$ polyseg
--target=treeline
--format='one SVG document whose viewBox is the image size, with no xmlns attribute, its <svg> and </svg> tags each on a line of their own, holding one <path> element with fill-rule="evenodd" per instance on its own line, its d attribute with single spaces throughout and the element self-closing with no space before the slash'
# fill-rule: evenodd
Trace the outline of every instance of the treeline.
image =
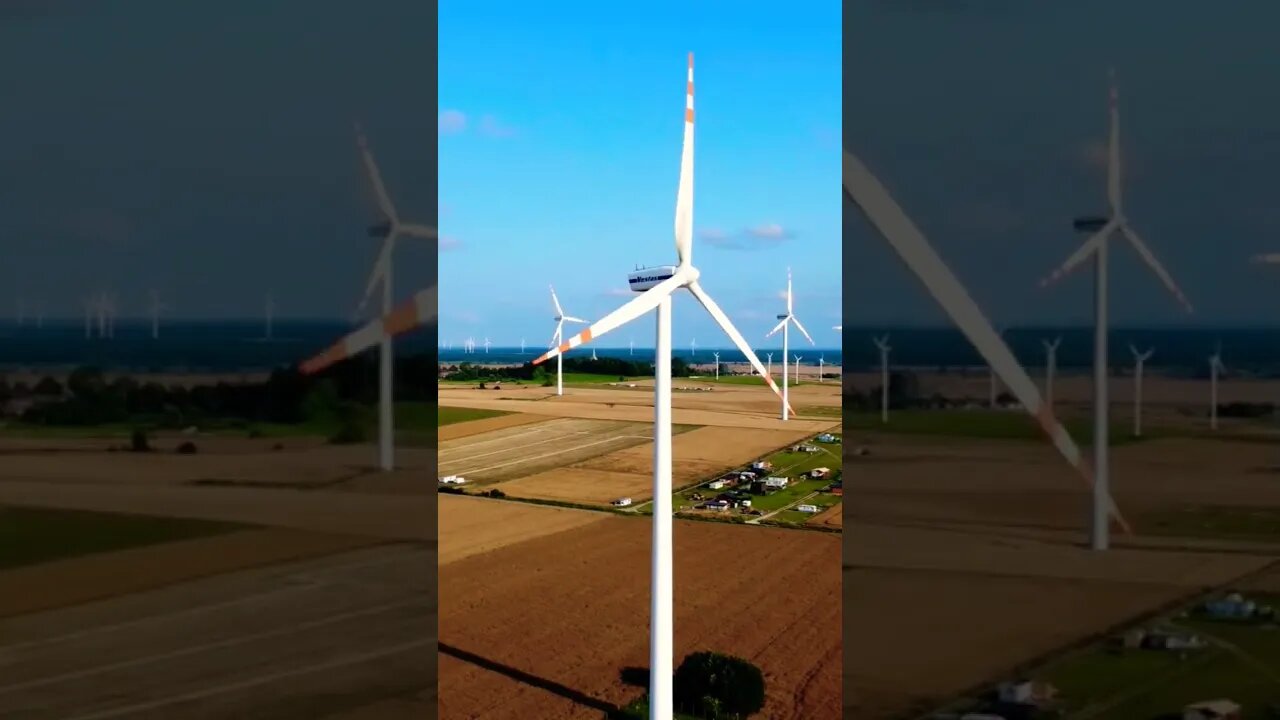
<svg viewBox="0 0 1280 720">
<path fill-rule="evenodd" d="M 264 381 L 237 383 L 222 382 L 190 385 L 166 385 L 155 382 L 141 382 L 127 375 L 109 379 L 101 369 L 80 366 L 68 375 L 64 384 L 54 377 L 44 377 L 32 386 L 0 378 L 0 408 L 8 408 L 25 422 L 34 424 L 84 426 L 114 423 L 143 422 L 163 428 L 178 428 L 215 422 L 294 424 L 327 421 L 356 425 L 367 407 L 376 402 L 378 389 L 377 357 L 373 355 L 338 364 L 315 376 L 304 376 L 293 367 L 275 369 Z M 435 402 L 437 367 L 434 356 L 413 356 L 397 359 L 395 370 L 396 398 L 400 401 Z"/>
<path fill-rule="evenodd" d="M 515 380 L 540 383 L 544 385 L 554 384 L 557 369 L 553 361 L 534 366 L 530 361 L 519 366 L 501 367 L 487 367 L 467 362 L 456 365 L 443 368 L 442 378 L 453 381 L 482 382 L 495 382 Z M 563 360 L 563 372 L 613 376 L 620 378 L 651 376 L 655 373 L 651 362 L 634 362 L 619 358 L 567 358 Z M 672 377 L 686 377 L 690 374 L 688 364 L 682 359 L 673 357 L 671 367 Z"/>
</svg>

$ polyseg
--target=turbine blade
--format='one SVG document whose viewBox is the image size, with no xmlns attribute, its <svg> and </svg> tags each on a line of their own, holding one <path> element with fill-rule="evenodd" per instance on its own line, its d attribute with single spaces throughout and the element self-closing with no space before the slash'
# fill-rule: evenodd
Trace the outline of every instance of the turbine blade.
<svg viewBox="0 0 1280 720">
<path fill-rule="evenodd" d="M 405 224 L 396 226 L 400 233 L 405 235 L 422 239 L 432 240 L 436 240 L 438 237 L 436 228 L 434 228 L 418 224 Z"/>
<path fill-rule="evenodd" d="M 346 336 L 323 352 L 302 363 L 299 369 L 304 374 L 313 374 L 380 343 L 384 336 L 395 337 L 437 320 L 437 288 L 433 286 L 417 293 L 409 300 L 394 309 L 388 314 L 372 321 Z"/>
<path fill-rule="evenodd" d="M 550 288 L 551 296 L 556 313 L 557 317 L 563 317 L 564 314 L 561 306 L 559 302 L 553 286 L 549 286 Z"/>
<path fill-rule="evenodd" d="M 1041 287 L 1045 287 L 1056 282 L 1071 272 L 1094 253 L 1116 228 L 1117 224 L 1114 220 L 1110 220 L 1083 244 L 1056 269 L 1040 283 Z"/>
<path fill-rule="evenodd" d="M 767 373 L 766 369 L 724 312 L 696 281 L 689 285 L 688 289 L 716 321 L 752 365 L 757 372 L 778 397 L 782 397 L 781 390 Z M 788 415 L 795 415 L 794 411 L 788 401 L 787 409 Z"/>
<path fill-rule="evenodd" d="M 813 340 L 806 330 L 800 322 L 795 316 L 791 316 L 790 319 L 801 332 L 808 341 L 813 345 L 815 344 Z"/>
<path fill-rule="evenodd" d="M 363 312 L 372 296 L 379 281 L 383 279 L 389 271 L 391 250 L 394 242 L 394 234 L 388 236 L 385 240 L 369 276 L 365 292 L 358 306 L 357 313 Z"/>
<path fill-rule="evenodd" d="M 788 321 L 785 318 L 779 322 L 770 332 L 766 334 L 765 338 L 772 336 L 784 327 Z"/>
<path fill-rule="evenodd" d="M 670 295 L 679 287 L 686 282 L 686 276 L 684 272 L 677 271 L 674 275 L 633 299 L 587 328 L 535 359 L 532 364 L 537 365 L 598 338 L 656 308 L 663 298 Z"/>
<path fill-rule="evenodd" d="M 1043 402 L 1035 385 L 962 285 L 938 255 L 921 232 L 897 204 L 879 181 L 859 159 L 846 150 L 843 154 L 843 182 L 846 195 L 890 244 L 952 320 L 964 333 L 1027 411 L 1035 417 L 1058 451 L 1092 488 L 1092 473 L 1071 436 Z M 1113 499 L 1109 497 L 1111 513 L 1126 532 L 1131 532 Z"/>
<path fill-rule="evenodd" d="M 565 321 L 580 323 L 584 324 L 589 323 L 589 321 L 579 318 L 572 316 L 562 316 Z"/>
<path fill-rule="evenodd" d="M 674 230 L 677 256 L 681 264 L 691 263 L 693 216 L 693 192 L 694 170 L 693 163 L 694 143 L 694 99 L 693 54 L 689 52 L 688 61 L 687 88 L 684 131 Z"/>
<path fill-rule="evenodd" d="M 1193 308 L 1175 282 L 1150 249 L 1126 223 L 1122 227 L 1122 232 L 1145 262 L 1162 282 L 1169 291 L 1188 313 L 1193 313 Z"/>
<path fill-rule="evenodd" d="M 355 128 L 358 146 L 367 175 L 373 187 L 377 204 L 387 220 L 391 221 L 393 226 L 398 224 L 398 218 L 384 186 L 377 165 L 369 148 L 367 140 L 358 123 Z"/>
</svg>

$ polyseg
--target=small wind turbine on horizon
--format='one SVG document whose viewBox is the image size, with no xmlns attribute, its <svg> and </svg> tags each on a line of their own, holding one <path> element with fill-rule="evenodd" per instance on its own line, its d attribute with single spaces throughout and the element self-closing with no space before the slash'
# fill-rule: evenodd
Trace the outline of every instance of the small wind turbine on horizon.
<svg viewBox="0 0 1280 720">
<path fill-rule="evenodd" d="M 989 408 L 993 409 L 997 406 L 998 384 L 997 375 L 995 369 L 988 364 L 989 368 Z M 1002 339 L 1004 334 L 1004 329 L 998 329 L 997 333 Z"/>
<path fill-rule="evenodd" d="M 489 338 L 485 336 L 483 345 L 485 354 L 488 354 L 490 349 L 491 345 Z"/>
<path fill-rule="evenodd" d="M 520 355 L 525 355 L 525 349 L 526 345 L 525 340 L 522 336 L 521 340 L 520 351 Z"/>
<path fill-rule="evenodd" d="M 719 351 L 713 353 L 715 364 L 715 379 L 718 380 L 720 373 L 720 368 Z"/>
<path fill-rule="evenodd" d="M 1090 238 L 1058 268 L 1040 283 L 1042 288 L 1056 282 L 1092 256 L 1095 264 L 1095 285 L 1094 318 L 1095 322 L 1094 363 L 1094 459 L 1095 487 L 1092 520 L 1091 545 L 1094 550 L 1106 550 L 1109 546 L 1110 483 L 1109 474 L 1109 420 L 1107 335 L 1108 331 L 1108 241 L 1117 231 L 1124 236 L 1146 264 L 1188 313 L 1192 313 L 1192 307 L 1174 281 L 1149 248 L 1131 228 L 1122 207 L 1118 99 L 1113 70 L 1109 72 L 1109 102 L 1110 130 L 1109 134 L 1107 192 L 1110 214 L 1107 218 L 1078 218 L 1074 224 L 1077 230 L 1092 229 L 1101 224 L 1094 235 Z"/>
<path fill-rule="evenodd" d="M 772 357 L 773 353 L 766 353 L 767 358 L 768 362 L 766 369 L 766 374 L 771 376 L 771 369 Z"/>
<path fill-rule="evenodd" d="M 1047 357 L 1045 383 L 1045 402 L 1048 407 L 1053 408 L 1053 385 L 1056 368 L 1056 354 L 1061 341 L 1061 335 L 1051 341 L 1042 339 L 1042 344 L 1046 351 Z"/>
<path fill-rule="evenodd" d="M 820 353 L 819 362 L 819 369 L 818 382 L 823 382 L 824 355 Z"/>
<path fill-rule="evenodd" d="M 1218 427 L 1218 386 L 1219 374 L 1225 372 L 1225 368 L 1222 363 L 1221 356 L 1221 343 L 1218 342 L 1213 353 L 1209 358 L 1211 382 L 1210 415 L 1210 429 L 1216 431 Z"/>
<path fill-rule="evenodd" d="M 783 334 L 782 361 L 782 405 L 781 416 L 783 421 L 788 420 L 789 405 L 789 390 L 787 370 L 787 357 L 789 345 L 789 326 L 794 325 L 813 346 L 815 343 L 794 314 L 791 269 L 787 269 L 786 312 L 776 316 L 779 322 L 765 337 L 769 337 L 781 330 Z"/>
<path fill-rule="evenodd" d="M 633 339 L 629 341 L 629 355 L 634 355 L 634 341 Z"/>
<path fill-rule="evenodd" d="M 798 386 L 800 383 L 800 364 L 802 359 L 802 355 L 794 355 L 794 361 L 795 384 Z"/>
<path fill-rule="evenodd" d="M 1134 381 L 1134 422 L 1133 433 L 1134 437 L 1140 437 L 1142 433 L 1142 388 L 1143 374 L 1145 363 L 1153 354 L 1152 348 L 1141 354 L 1134 345 L 1130 343 L 1129 348 L 1135 360 Z"/>
<path fill-rule="evenodd" d="M 691 357 L 696 357 L 696 338 L 692 338 L 690 343 L 691 351 Z"/>
<path fill-rule="evenodd" d="M 560 346 L 563 342 L 563 329 L 566 322 L 582 323 L 587 325 L 588 321 L 565 314 L 553 286 L 549 286 L 551 297 L 555 311 L 555 315 L 553 319 L 556 323 L 556 328 L 553 335 L 551 347 Z M 556 375 L 556 396 L 563 396 L 563 355 L 557 355 Z"/>
<path fill-rule="evenodd" d="M 264 339 L 268 341 L 273 340 L 273 332 L 274 318 L 276 307 L 273 296 L 271 293 L 266 295 L 264 305 Z"/>
<path fill-rule="evenodd" d="M 889 355 L 891 348 L 888 344 L 889 337 L 887 334 L 880 338 L 873 338 L 873 342 L 879 350 L 881 363 L 881 417 L 882 423 L 888 423 L 889 385 Z"/>
<path fill-rule="evenodd" d="M 161 311 L 165 309 L 165 305 L 161 302 L 158 292 L 155 290 L 150 290 L 151 335 L 153 340 L 159 338 L 160 318 Z"/>
</svg>

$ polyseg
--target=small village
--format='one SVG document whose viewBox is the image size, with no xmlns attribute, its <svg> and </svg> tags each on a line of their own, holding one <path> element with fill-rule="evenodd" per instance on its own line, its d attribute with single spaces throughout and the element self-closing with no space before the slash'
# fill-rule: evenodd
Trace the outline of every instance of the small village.
<svg viewBox="0 0 1280 720">
<path fill-rule="evenodd" d="M 1245 720 L 1249 718 L 1280 718 L 1280 662 L 1275 607 L 1233 590 L 1207 599 L 1174 615 L 1125 630 L 1096 645 L 1053 662 L 1036 672 L 998 683 L 985 696 L 965 703 L 963 712 L 938 712 L 930 720 L 1027 720 L 1084 718 L 1138 720 Z M 1190 697 L 1209 686 L 1217 692 L 1204 697 Z"/>
</svg>

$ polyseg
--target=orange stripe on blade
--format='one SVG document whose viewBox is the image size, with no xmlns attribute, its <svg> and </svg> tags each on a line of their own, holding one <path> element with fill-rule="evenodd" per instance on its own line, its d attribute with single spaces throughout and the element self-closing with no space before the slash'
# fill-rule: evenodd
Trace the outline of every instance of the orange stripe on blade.
<svg viewBox="0 0 1280 720">
<path fill-rule="evenodd" d="M 685 119 L 687 123 L 694 123 L 694 110 L 691 108 L 687 108 L 686 111 Z"/>
<path fill-rule="evenodd" d="M 593 336 L 589 327 L 580 334 L 581 339 L 582 338 L 581 342 L 584 343 L 589 342 L 593 337 Z"/>
<path fill-rule="evenodd" d="M 395 309 L 384 318 L 384 332 L 389 335 L 397 335 L 412 329 L 418 325 L 417 309 L 415 303 L 407 303 Z"/>
<path fill-rule="evenodd" d="M 687 93 L 690 97 L 694 95 L 694 83 L 691 81 L 687 81 Z"/>
<path fill-rule="evenodd" d="M 345 348 L 341 343 L 330 347 L 322 353 L 307 361 L 300 366 L 300 371 L 304 374 L 312 374 L 321 370 L 329 366 L 346 359 L 347 355 Z"/>
</svg>

